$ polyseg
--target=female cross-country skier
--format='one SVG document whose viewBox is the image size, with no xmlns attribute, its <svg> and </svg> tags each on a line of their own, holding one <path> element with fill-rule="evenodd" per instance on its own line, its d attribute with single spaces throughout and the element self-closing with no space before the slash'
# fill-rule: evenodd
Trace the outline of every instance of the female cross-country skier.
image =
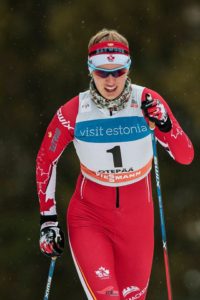
<svg viewBox="0 0 200 300">
<path fill-rule="evenodd" d="M 55 198 L 56 170 L 57 163 L 62 153 L 69 143 L 73 141 L 80 163 L 80 171 L 75 190 L 70 202 L 67 213 L 67 223 L 68 239 L 74 263 L 79 277 L 88 299 L 108 300 L 112 299 L 119 300 L 145 300 L 151 273 L 154 245 L 154 215 L 151 182 L 151 173 L 153 152 L 149 120 L 153 121 L 156 126 L 155 131 L 156 139 L 176 162 L 183 164 L 189 164 L 193 161 L 194 152 L 192 143 L 178 123 L 164 99 L 156 92 L 148 88 L 132 84 L 128 76 L 131 63 L 128 41 L 120 34 L 114 30 L 103 29 L 91 38 L 88 49 L 88 67 L 91 78 L 89 89 L 79 94 L 59 108 L 48 127 L 37 156 L 37 186 L 40 205 L 41 222 L 40 241 L 41 252 L 51 257 L 61 255 L 64 247 L 64 235 L 58 223 Z"/>
</svg>

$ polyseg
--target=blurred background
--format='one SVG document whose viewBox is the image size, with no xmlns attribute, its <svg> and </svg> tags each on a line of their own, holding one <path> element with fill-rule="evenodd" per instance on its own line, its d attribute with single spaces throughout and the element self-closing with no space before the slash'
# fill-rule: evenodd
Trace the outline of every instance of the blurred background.
<svg viewBox="0 0 200 300">
<path fill-rule="evenodd" d="M 90 37 L 102 28 L 116 29 L 129 39 L 133 61 L 131 78 L 134 83 L 148 87 L 157 91 L 165 98 L 184 129 L 194 143 L 196 154 L 193 163 L 187 167 L 176 163 L 159 147 L 159 156 L 162 187 L 173 293 L 176 300 L 200 300 L 200 203 L 199 189 L 200 111 L 199 105 L 200 86 L 200 2 L 193 0 L 165 0 L 137 1 L 133 0 L 69 1 L 60 0 L 32 1 L 0 0 L 0 86 L 1 128 L 0 147 L 1 169 L 0 177 L 1 187 L 1 196 L 0 257 L 1 261 L 0 276 L 0 298 L 10 300 L 43 299 L 50 260 L 40 253 L 38 245 L 39 229 L 39 208 L 35 182 L 35 158 L 47 126 L 57 109 L 72 97 L 87 89 L 89 80 L 86 62 L 87 56 L 87 45 Z M 67 244 L 65 254 L 57 261 L 50 299 L 87 299 L 79 282 Z M 59 218 L 63 228 L 65 228 L 65 212 L 74 188 L 79 169 L 79 164 L 71 144 L 63 154 L 58 165 L 57 188 L 57 198 Z M 158 206 L 155 196 L 155 253 L 152 273 L 147 300 L 163 300 L 167 298 Z"/>
</svg>

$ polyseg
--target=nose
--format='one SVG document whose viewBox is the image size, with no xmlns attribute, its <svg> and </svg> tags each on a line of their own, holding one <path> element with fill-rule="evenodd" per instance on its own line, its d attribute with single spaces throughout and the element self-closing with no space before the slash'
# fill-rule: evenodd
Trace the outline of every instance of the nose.
<svg viewBox="0 0 200 300">
<path fill-rule="evenodd" d="M 107 83 L 111 84 L 115 82 L 116 80 L 115 76 L 114 78 L 110 73 L 106 79 Z"/>
</svg>

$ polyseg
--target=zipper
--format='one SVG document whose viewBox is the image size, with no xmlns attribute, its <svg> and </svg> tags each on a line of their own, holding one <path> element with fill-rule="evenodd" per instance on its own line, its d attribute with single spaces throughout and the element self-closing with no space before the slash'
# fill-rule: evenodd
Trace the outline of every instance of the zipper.
<svg viewBox="0 0 200 300">
<path fill-rule="evenodd" d="M 119 208 L 119 187 L 116 187 L 116 208 Z"/>
</svg>

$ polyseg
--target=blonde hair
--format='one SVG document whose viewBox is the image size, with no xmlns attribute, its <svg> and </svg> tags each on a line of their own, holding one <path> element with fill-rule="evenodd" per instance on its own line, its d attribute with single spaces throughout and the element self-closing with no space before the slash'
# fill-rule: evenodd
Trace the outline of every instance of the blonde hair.
<svg viewBox="0 0 200 300">
<path fill-rule="evenodd" d="M 89 42 L 88 47 L 89 48 L 93 45 L 100 42 L 107 41 L 115 41 L 120 42 L 124 44 L 129 47 L 129 45 L 128 41 L 124 36 L 120 34 L 115 30 L 111 30 L 104 28 L 98 32 L 93 36 L 91 38 Z"/>
</svg>

